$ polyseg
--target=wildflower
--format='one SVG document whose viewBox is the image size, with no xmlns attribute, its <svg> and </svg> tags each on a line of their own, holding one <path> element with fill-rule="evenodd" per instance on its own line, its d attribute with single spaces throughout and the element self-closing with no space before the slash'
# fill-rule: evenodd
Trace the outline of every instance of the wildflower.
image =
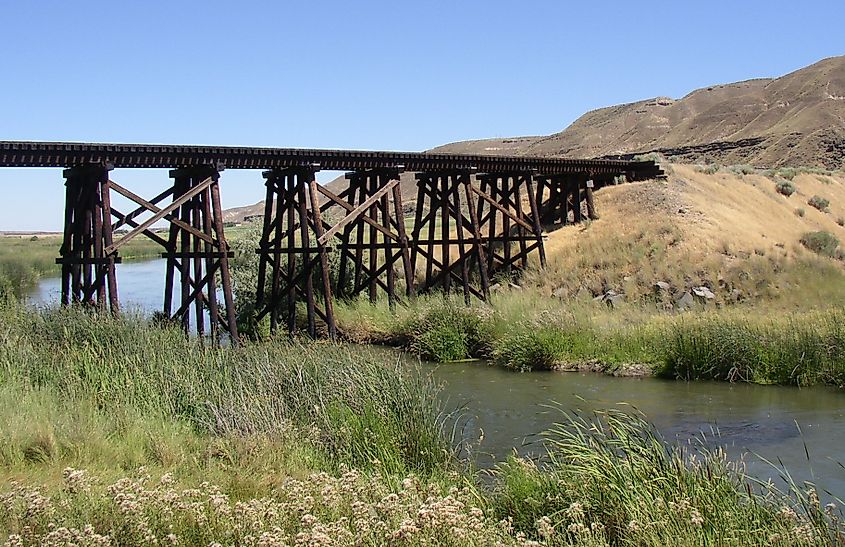
<svg viewBox="0 0 845 547">
<path fill-rule="evenodd" d="M 545 541 L 551 538 L 554 532 L 554 528 L 552 524 L 551 520 L 548 516 L 544 516 L 536 521 L 535 526 L 540 537 L 542 537 Z"/>
<path fill-rule="evenodd" d="M 704 521 L 704 520 L 700 513 L 697 509 L 693 509 L 690 514 L 690 521 L 694 526 L 701 527 Z"/>
<path fill-rule="evenodd" d="M 300 521 L 303 527 L 309 528 L 313 526 L 318 522 L 318 518 L 310 514 L 306 514 L 301 517 Z"/>
<path fill-rule="evenodd" d="M 566 511 L 566 515 L 573 520 L 581 520 L 584 515 L 583 507 L 581 503 L 577 502 L 572 502 Z"/>
<path fill-rule="evenodd" d="M 392 540 L 407 540 L 409 539 L 419 532 L 419 529 L 413 521 L 409 519 L 405 519 L 400 524 L 399 528 L 389 535 Z"/>
<path fill-rule="evenodd" d="M 62 472 L 65 488 L 70 494 L 75 494 L 88 490 L 88 482 L 86 478 L 86 470 L 78 470 L 67 466 Z"/>
<path fill-rule="evenodd" d="M 628 523 L 627 527 L 628 531 L 633 532 L 638 532 L 640 529 L 640 525 L 638 521 L 636 520 L 632 520 Z"/>
<path fill-rule="evenodd" d="M 789 507 L 784 506 L 778 511 L 777 516 L 785 520 L 796 521 L 799 519 L 796 513 L 793 509 Z"/>
<path fill-rule="evenodd" d="M 576 535 L 584 533 L 588 530 L 585 525 L 579 522 L 576 522 L 571 524 L 567 527 L 567 531 Z"/>
</svg>

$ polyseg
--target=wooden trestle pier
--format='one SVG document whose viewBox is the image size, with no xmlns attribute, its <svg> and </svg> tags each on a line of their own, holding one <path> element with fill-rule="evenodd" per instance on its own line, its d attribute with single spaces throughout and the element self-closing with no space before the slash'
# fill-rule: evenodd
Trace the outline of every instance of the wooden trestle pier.
<svg viewBox="0 0 845 547">
<path fill-rule="evenodd" d="M 337 336 L 332 301 L 364 294 L 373 302 L 383 293 L 390 303 L 432 290 L 460 291 L 468 303 L 472 297 L 488 299 L 493 278 L 525 268 L 532 254 L 545 266 L 543 231 L 551 225 L 581 222 L 584 217 L 597 218 L 592 191 L 620 180 L 645 180 L 663 175 L 653 162 L 484 156 L 367 151 L 0 141 L 0 167 L 63 167 L 66 189 L 64 236 L 57 261 L 62 267 L 62 304 L 88 303 L 119 312 L 116 266 L 120 261 L 120 247 L 141 234 L 160 244 L 167 262 L 163 314 L 181 323 L 187 332 L 192 318 L 199 335 L 206 335 L 206 320 L 213 339 L 226 332 L 236 344 L 238 333 L 229 263 L 233 256 L 224 235 L 219 182 L 223 169 L 254 169 L 264 171 L 266 197 L 260 242 L 257 299 L 258 319 L 269 316 L 271 328 Z M 110 173 L 117 168 L 169 168 L 171 181 L 160 193 L 147 200 L 116 182 Z M 345 184 L 330 188 L 315 182 L 319 170 L 348 171 Z M 113 191 L 135 204 L 131 211 L 118 211 L 110 202 Z M 402 173 L 414 173 L 415 196 L 402 196 Z M 166 235 L 152 227 L 163 220 L 170 224 Z M 175 283 L 182 289 L 177 303 L 172 298 Z"/>
</svg>

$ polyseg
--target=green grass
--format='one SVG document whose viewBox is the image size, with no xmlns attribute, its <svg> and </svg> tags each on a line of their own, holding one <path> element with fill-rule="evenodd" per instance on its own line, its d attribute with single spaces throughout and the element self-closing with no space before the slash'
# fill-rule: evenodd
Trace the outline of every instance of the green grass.
<svg viewBox="0 0 845 547">
<path fill-rule="evenodd" d="M 208 348 L 176 331 L 134 317 L 116 318 L 79 309 L 32 311 L 11 301 L 0 306 L 0 539 L 8 535 L 10 544 L 93 544 L 107 537 L 115 544 L 170 543 L 185 545 L 279 543 L 318 543 L 330 538 L 343 545 L 402 543 L 413 545 L 524 545 L 527 539 L 544 540 L 547 545 L 794 544 L 799 535 L 812 535 L 811 545 L 828 545 L 839 516 L 823 514 L 810 497 L 748 494 L 749 479 L 717 454 L 700 454 L 697 460 L 663 443 L 645 421 L 620 413 L 603 414 L 590 421 L 564 416 L 561 425 L 548 433 L 545 464 L 513 459 L 502 464 L 492 487 L 455 457 L 435 384 L 418 371 L 360 347 L 272 338 L 237 348 Z M 463 316 L 461 333 L 480 333 L 499 326 L 480 309 L 470 312 L 444 304 L 436 313 L 422 315 L 430 323 Z M 419 316 L 406 309 L 405 321 Z"/>
<path fill-rule="evenodd" d="M 334 466 L 345 464 L 369 467 L 375 457 L 360 440 L 376 434 L 392 441 L 379 444 L 378 460 L 397 474 L 413 472 L 429 474 L 448 461 L 448 445 L 437 423 L 424 418 L 440 414 L 434 391 L 423 376 L 404 373 L 399 365 L 388 366 L 364 353 L 333 345 L 305 344 L 279 339 L 234 350 L 201 347 L 197 340 L 187 340 L 176 330 L 156 328 L 136 319 L 110 319 L 74 310 L 57 310 L 38 313 L 7 306 L 0 314 L 3 325 L 0 329 L 0 376 L 6 381 L 53 393 L 62 400 L 78 401 L 114 412 L 138 412 L 143 415 L 185 423 L 196 431 L 216 435 L 273 435 L 291 430 L 315 433 L 320 449 Z"/>
<path fill-rule="evenodd" d="M 761 310 L 751 307 L 722 310 L 701 310 L 672 316 L 644 306 L 634 306 L 611 311 L 593 304 L 566 304 L 526 291 L 497 295 L 488 306 L 466 307 L 458 300 L 428 297 L 398 308 L 396 313 L 360 302 L 337 308 L 341 329 L 352 322 L 359 331 L 355 336 L 358 340 L 368 340 L 360 330 L 382 333 L 373 336 L 377 341 L 405 347 L 429 360 L 442 362 L 468 358 L 490 359 L 495 363 L 519 371 L 580 367 L 616 372 L 634 365 L 640 371 L 683 380 L 702 379 L 792 385 L 845 385 L 845 336 L 839 325 L 845 322 L 845 311 L 837 308 L 771 316 L 769 307 Z"/>
</svg>

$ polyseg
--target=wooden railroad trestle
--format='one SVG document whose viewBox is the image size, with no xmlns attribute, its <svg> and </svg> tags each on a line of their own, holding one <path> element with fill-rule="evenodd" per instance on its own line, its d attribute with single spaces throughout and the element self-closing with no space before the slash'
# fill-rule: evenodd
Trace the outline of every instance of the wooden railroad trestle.
<svg viewBox="0 0 845 547">
<path fill-rule="evenodd" d="M 267 187 L 260 244 L 257 298 L 258 320 L 269 315 L 271 332 L 283 324 L 290 333 L 298 330 L 297 303 L 305 304 L 305 330 L 314 337 L 322 332 L 333 337 L 337 332 L 333 307 L 334 298 L 353 298 L 365 293 L 372 303 L 385 293 L 391 307 L 401 298 L 440 289 L 445 293 L 459 290 L 468 304 L 473 296 L 486 301 L 490 295 L 491 281 L 496 275 L 526 268 L 530 254 L 537 253 L 540 266 L 544 266 L 543 222 L 579 222 L 580 214 L 570 221 L 559 213 L 562 207 L 572 209 L 576 194 L 580 200 L 582 186 L 586 196 L 587 175 L 559 178 L 535 177 L 532 173 L 474 174 L 469 170 L 416 173 L 416 200 L 412 223 L 409 227 L 400 186 L 401 166 L 357 171 L 346 175 L 348 183 L 338 195 L 315 180 L 318 167 L 305 165 L 264 172 Z M 555 192 L 550 199 L 542 192 L 545 187 Z"/>
<path fill-rule="evenodd" d="M 262 231 L 258 249 L 257 320 L 269 315 L 271 332 L 282 324 L 292 333 L 299 329 L 297 304 L 305 304 L 305 330 L 312 336 L 337 334 L 333 305 L 334 298 L 354 298 L 365 292 L 372 303 L 384 292 L 391 307 L 401 298 L 440 289 L 446 294 L 459 289 L 468 304 L 472 298 L 489 299 L 492 277 L 526 268 L 530 254 L 537 252 L 540 266 L 544 266 L 543 225 L 582 221 L 582 201 L 595 219 L 589 175 L 539 176 L 532 173 L 472 173 L 469 169 L 418 173 L 413 223 L 408 228 L 400 183 L 401 166 L 358 171 L 347 174 L 348 185 L 338 194 L 315 181 L 319 166 L 302 165 L 265 171 L 266 191 Z M 162 245 L 167 262 L 163 315 L 179 322 L 187 332 L 192 320 L 199 335 L 204 335 L 207 316 L 212 339 L 218 339 L 220 327 L 236 340 L 237 330 L 228 261 L 232 256 L 223 233 L 218 167 L 200 166 L 171 170 L 172 185 L 148 201 L 108 178 L 111 166 L 86 165 L 66 170 L 67 200 L 64 238 L 58 261 L 62 266 L 62 303 L 85 302 L 119 310 L 115 264 L 119 263 L 118 249 L 140 234 Z M 126 214 L 109 203 L 112 190 L 138 205 Z M 150 228 L 161 220 L 170 222 L 167 236 Z M 115 239 L 116 232 L 125 226 L 131 230 Z M 174 305 L 173 293 L 177 282 L 180 297 Z M 141 223 L 136 218 L 143 213 L 153 214 Z M 224 297 L 222 311 L 217 287 Z M 158 205 L 169 197 L 169 205 Z"/>
<path fill-rule="evenodd" d="M 109 178 L 110 165 L 85 165 L 65 170 L 66 188 L 66 205 L 63 241 L 57 263 L 62 265 L 62 304 L 85 303 L 108 307 L 116 314 L 119 309 L 115 264 L 120 262 L 118 250 L 137 236 L 143 235 L 163 246 L 162 257 L 167 259 L 163 315 L 169 319 L 179 321 L 186 333 L 192 320 L 200 337 L 205 334 L 206 316 L 213 339 L 218 339 L 220 326 L 235 342 L 238 337 L 228 260 L 233 256 L 224 237 L 219 191 L 219 173 L 216 167 L 204 166 L 176 169 L 170 172 L 174 184 L 148 201 Z M 137 205 L 131 212 L 124 213 L 111 206 L 111 190 Z M 164 220 L 170 223 L 167 238 L 152 226 Z M 177 278 L 181 289 L 177 307 L 174 313 L 173 291 Z M 218 300 L 218 277 L 225 307 L 221 311 Z M 152 215 L 142 221 L 137 218 L 146 212 Z M 170 203 L 164 206 L 158 204 L 170 197 Z M 117 232 L 125 227 L 126 233 Z"/>
<path fill-rule="evenodd" d="M 160 244 L 167 264 L 162 315 L 215 340 L 227 333 L 233 343 L 239 342 L 229 262 L 233 255 L 224 236 L 219 184 L 221 169 L 265 169 L 266 199 L 260 243 L 257 297 L 258 317 L 268 317 L 272 331 L 283 325 L 290 333 L 300 328 L 297 307 L 306 309 L 303 324 L 309 335 L 337 335 L 332 300 L 366 295 L 373 302 L 383 293 L 392 307 L 400 298 L 436 290 L 461 292 L 468 303 L 473 296 L 487 300 L 496 278 L 526 267 L 532 254 L 544 265 L 543 231 L 551 226 L 597 218 L 592 191 L 623 175 L 630 181 L 664 176 L 653 161 L 588 160 L 344 150 L 0 141 L 0 167 L 65 167 L 66 197 L 63 240 L 58 261 L 62 268 L 62 304 L 87 303 L 119 312 L 116 271 L 121 247 L 140 234 Z M 109 178 L 112 168 L 170 168 L 171 185 L 148 201 Z M 316 182 L 315 174 L 319 169 L 351 171 L 340 193 Z M 404 172 L 416 174 L 416 201 L 411 216 L 402 196 L 400 178 Z M 133 209 L 124 214 L 111 204 L 112 191 L 131 201 Z M 166 221 L 167 231 L 157 229 Z"/>
</svg>

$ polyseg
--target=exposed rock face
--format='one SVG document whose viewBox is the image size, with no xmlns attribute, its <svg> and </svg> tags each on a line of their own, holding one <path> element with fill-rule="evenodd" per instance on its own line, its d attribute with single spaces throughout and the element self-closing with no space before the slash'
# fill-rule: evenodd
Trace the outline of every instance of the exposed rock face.
<svg viewBox="0 0 845 547">
<path fill-rule="evenodd" d="M 599 109 L 585 114 L 562 132 L 548 136 L 470 141 L 438 147 L 435 152 L 577 157 L 621 156 L 657 151 L 676 161 L 733 164 L 747 163 L 761 167 L 785 165 L 804 165 L 839 169 L 845 167 L 845 56 L 826 59 L 780 78 L 752 80 L 708 87 L 694 91 L 681 99 L 658 98 Z"/>
</svg>

